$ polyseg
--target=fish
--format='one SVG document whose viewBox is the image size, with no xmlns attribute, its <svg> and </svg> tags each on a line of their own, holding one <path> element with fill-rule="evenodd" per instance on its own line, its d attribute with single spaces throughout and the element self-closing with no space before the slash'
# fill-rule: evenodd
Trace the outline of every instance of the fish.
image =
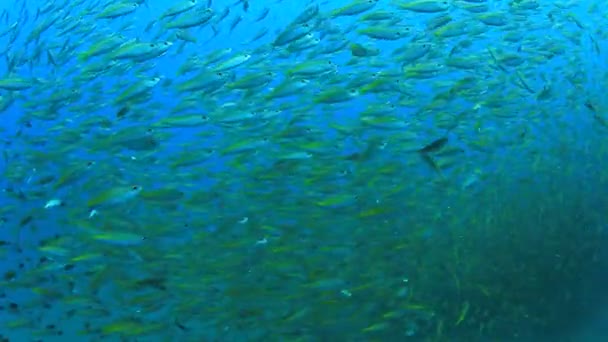
<svg viewBox="0 0 608 342">
<path fill-rule="evenodd" d="M 398 8 L 414 12 L 421 13 L 434 13 L 447 11 L 450 7 L 450 3 L 446 0 L 398 0 L 395 4 Z"/>
<path fill-rule="evenodd" d="M 102 12 L 97 15 L 97 18 L 102 19 L 114 19 L 130 14 L 134 12 L 139 8 L 139 4 L 132 2 L 116 2 L 116 3 L 108 5 Z"/>
<path fill-rule="evenodd" d="M 169 8 L 160 16 L 160 20 L 167 19 L 165 18 L 173 17 L 188 11 L 195 7 L 197 4 L 197 0 L 183 0 L 176 3 L 176 4 Z"/>
<path fill-rule="evenodd" d="M 122 246 L 131 246 L 138 245 L 142 243 L 146 240 L 145 236 L 140 235 L 135 233 L 125 232 L 105 231 L 103 232 L 95 233 L 90 236 L 94 240 Z"/>
<path fill-rule="evenodd" d="M 150 42 L 136 42 L 126 43 L 117 48 L 110 56 L 111 59 L 120 60 L 128 59 L 134 61 L 143 61 L 159 57 L 165 54 L 171 47 L 174 43 L 167 41 L 158 43 Z"/>
<path fill-rule="evenodd" d="M 120 204 L 135 198 L 139 195 L 143 188 L 139 185 L 128 185 L 126 186 L 120 186 L 112 187 L 108 189 L 101 192 L 87 201 L 87 206 L 91 208 L 102 206 Z"/>
<path fill-rule="evenodd" d="M 433 153 L 438 151 L 444 147 L 448 142 L 448 138 L 446 137 L 442 137 L 437 139 L 417 150 L 417 152 L 422 153 Z"/>
<path fill-rule="evenodd" d="M 474 0 L 224 1 L 200 0 L 154 1 L 136 0 L 15 0 L 0 7 L 0 116 L 1 172 L 0 241 L 3 268 L 0 272 L 0 340 L 225 340 L 359 340 L 482 341 L 502 340 L 524 316 L 527 329 L 516 330 L 519 340 L 543 340 L 537 332 L 558 331 L 584 303 L 604 290 L 595 275 L 606 266 L 605 196 L 599 190 L 607 188 L 606 157 L 605 72 L 606 10 L 603 1 Z M 581 291 L 560 292 L 561 284 Z"/>
</svg>

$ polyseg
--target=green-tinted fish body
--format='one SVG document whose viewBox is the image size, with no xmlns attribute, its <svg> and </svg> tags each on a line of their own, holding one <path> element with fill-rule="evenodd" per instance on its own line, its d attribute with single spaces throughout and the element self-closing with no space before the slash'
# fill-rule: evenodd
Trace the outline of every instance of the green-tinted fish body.
<svg viewBox="0 0 608 342">
<path fill-rule="evenodd" d="M 124 246 L 129 246 L 138 245 L 144 242 L 145 237 L 139 234 L 127 232 L 103 231 L 105 232 L 99 232 L 90 236 L 95 240 L 100 241 L 112 244 Z"/>
<path fill-rule="evenodd" d="M 153 77 L 149 78 L 143 79 L 135 83 L 126 89 L 119 95 L 117 97 L 115 101 L 116 105 L 124 104 L 133 100 L 146 93 L 160 82 L 161 78 L 159 77 Z"/>
<path fill-rule="evenodd" d="M 125 44 L 120 47 L 112 54 L 110 58 L 119 60 L 124 59 L 129 59 L 135 61 L 143 61 L 161 56 L 168 51 L 168 49 L 172 46 L 171 42 L 166 41 L 164 42 L 155 43 L 133 42 Z"/>
<path fill-rule="evenodd" d="M 405 38 L 412 32 L 411 28 L 407 26 L 399 27 L 401 26 L 372 26 L 370 27 L 364 28 L 357 31 L 357 33 L 376 39 L 381 40 L 397 40 Z"/>
<path fill-rule="evenodd" d="M 412 0 L 414 1 L 407 0 L 403 1 L 403 0 L 396 4 L 399 8 L 415 12 L 424 13 L 433 13 L 447 11 L 449 8 L 449 2 L 446 0 Z"/>
<path fill-rule="evenodd" d="M 0 89 L 12 91 L 19 91 L 28 89 L 34 86 L 35 82 L 32 80 L 22 78 L 14 77 L 7 77 L 9 78 L 0 79 Z"/>
<path fill-rule="evenodd" d="M 183 15 L 165 25 L 166 29 L 184 29 L 191 28 L 204 25 L 208 23 L 212 19 L 215 14 L 213 10 L 209 8 L 205 8 L 186 13 Z"/>
<path fill-rule="evenodd" d="M 182 127 L 194 127 L 203 125 L 207 123 L 208 119 L 205 115 L 199 114 L 192 114 L 190 115 L 172 116 L 164 118 L 157 122 L 154 126 L 163 128 Z"/>
<path fill-rule="evenodd" d="M 127 15 L 135 11 L 140 6 L 136 3 L 130 3 L 116 2 L 118 3 L 112 4 L 104 9 L 97 17 L 101 19 L 112 19 Z"/>
<path fill-rule="evenodd" d="M 349 16 L 360 14 L 373 8 L 378 2 L 378 0 L 356 0 L 351 3 L 338 9 L 334 10 L 331 14 L 332 17 Z"/>
<path fill-rule="evenodd" d="M 180 1 L 175 5 L 167 10 L 161 15 L 161 19 L 162 19 L 175 16 L 185 12 L 193 8 L 197 4 L 197 0 L 184 0 Z"/>
<path fill-rule="evenodd" d="M 88 207 L 94 208 L 105 205 L 110 205 L 119 204 L 127 201 L 136 197 L 141 191 L 143 187 L 136 185 L 131 185 L 129 186 L 124 186 L 114 187 L 102 192 L 87 202 Z"/>
</svg>

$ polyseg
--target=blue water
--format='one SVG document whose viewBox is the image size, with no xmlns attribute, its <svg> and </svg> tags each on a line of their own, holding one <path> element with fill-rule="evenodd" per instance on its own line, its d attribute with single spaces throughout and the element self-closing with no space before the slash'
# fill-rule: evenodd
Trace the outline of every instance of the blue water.
<svg viewBox="0 0 608 342">
<path fill-rule="evenodd" d="M 0 113 L 2 192 L 0 196 L 0 336 L 15 341 L 608 341 L 606 281 L 606 169 L 608 118 L 606 101 L 608 32 L 604 26 L 608 10 L 600 1 L 466 0 L 433 1 L 381 0 L 361 12 L 347 6 L 371 2 L 199 0 L 192 9 L 163 18 L 176 1 L 142 1 L 134 12 L 111 19 L 97 18 L 104 9 L 132 1 L 19 0 L 0 2 L 0 104 L 11 101 Z M 153 58 L 116 58 L 118 47 L 84 61 L 78 57 L 110 35 L 121 35 L 122 47 L 134 42 L 173 43 L 166 53 Z M 308 84 L 287 97 L 272 98 L 272 91 L 286 81 L 301 79 L 292 75 L 309 60 L 336 65 L 335 71 L 303 75 Z M 209 22 L 184 30 L 197 41 L 185 42 L 166 26 L 207 7 L 215 14 Z M 380 40 L 365 34 L 365 29 L 407 28 L 406 37 Z M 161 81 L 129 101 L 117 103 L 126 90 L 156 76 Z M 233 82 L 271 71 L 268 82 L 242 91 Z M 184 91 L 181 86 L 200 73 L 203 81 L 225 80 L 202 90 Z M 277 44 L 277 36 L 308 26 L 310 34 L 287 44 Z M 453 36 L 429 25 L 443 18 L 465 30 Z M 347 100 L 324 104 L 321 97 L 344 89 L 355 92 Z M 209 121 L 188 125 L 162 124 L 183 114 Z M 251 58 L 230 69 L 217 67 L 239 53 L 250 53 Z M 416 44 L 430 44 L 430 50 L 414 60 L 403 61 Z M 351 44 L 361 44 L 379 53 L 355 57 Z M 304 11 L 318 8 L 305 23 L 293 23 Z M 364 19 L 375 12 L 392 18 L 374 21 Z M 28 84 L 19 90 L 6 82 L 17 79 Z M 92 77 L 84 73 L 94 66 L 106 70 Z M 292 44 L 307 42 L 312 46 L 296 52 Z M 196 57 L 199 62 L 189 73 L 181 72 Z M 46 23 L 52 23 L 35 39 L 28 39 Z M 341 7 L 353 9 L 351 15 L 336 15 Z M 268 30 L 259 40 L 251 41 L 262 30 Z M 232 50 L 210 62 L 223 49 Z"/>
</svg>

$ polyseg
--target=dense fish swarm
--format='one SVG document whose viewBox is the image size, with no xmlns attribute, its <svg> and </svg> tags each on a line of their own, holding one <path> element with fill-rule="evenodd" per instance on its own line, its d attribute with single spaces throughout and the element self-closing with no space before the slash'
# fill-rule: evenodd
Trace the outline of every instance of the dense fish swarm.
<svg viewBox="0 0 608 342">
<path fill-rule="evenodd" d="M 0 135 L 2 139 L 0 229 L 0 341 L 580 341 L 608 302 L 605 285 L 608 281 L 608 172 L 607 28 L 608 8 L 601 0 L 349 0 L 345 2 L 308 0 L 149 0 L 15 0 L 0 3 Z"/>
</svg>

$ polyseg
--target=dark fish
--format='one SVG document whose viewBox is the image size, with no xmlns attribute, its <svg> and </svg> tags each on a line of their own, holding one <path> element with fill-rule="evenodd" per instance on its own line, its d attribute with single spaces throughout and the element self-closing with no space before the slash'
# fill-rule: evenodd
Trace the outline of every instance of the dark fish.
<svg viewBox="0 0 608 342">
<path fill-rule="evenodd" d="M 29 223 L 33 221 L 34 217 L 32 215 L 28 215 L 20 220 L 19 225 L 20 227 L 24 227 L 25 226 Z"/>
<path fill-rule="evenodd" d="M 442 176 L 441 170 L 433 158 L 429 155 L 425 153 L 421 153 L 420 155 L 425 163 L 431 167 L 435 172 L 441 176 Z"/>
<path fill-rule="evenodd" d="M 157 20 L 154 20 L 150 21 L 147 25 L 144 30 L 144 32 L 149 32 L 157 22 Z"/>
<path fill-rule="evenodd" d="M 596 112 L 596 109 L 594 105 L 588 100 L 584 103 L 585 107 L 594 112 Z"/>
<path fill-rule="evenodd" d="M 230 10 L 227 6 L 220 14 L 218 18 L 216 20 L 217 23 L 221 22 L 224 19 L 230 14 Z"/>
<path fill-rule="evenodd" d="M 532 94 L 536 93 L 535 92 L 527 83 L 524 78 L 523 78 L 519 72 L 517 72 L 516 75 L 520 82 L 523 88 L 525 89 Z"/>
<path fill-rule="evenodd" d="M 258 22 L 264 19 L 269 13 L 269 8 L 264 8 L 263 10 L 258 16 L 255 20 L 255 22 Z"/>
<path fill-rule="evenodd" d="M 165 284 L 167 279 L 163 278 L 147 278 L 145 279 L 139 280 L 134 284 L 137 286 L 141 288 L 148 287 L 157 289 L 163 291 L 167 290 L 167 288 Z"/>
<path fill-rule="evenodd" d="M 238 16 L 234 18 L 230 26 L 229 32 L 230 31 L 231 33 L 242 20 L 243 18 L 240 16 Z"/>
<path fill-rule="evenodd" d="M 10 302 L 8 306 L 9 310 L 13 312 L 17 312 L 19 309 L 19 305 L 13 302 Z"/>
<path fill-rule="evenodd" d="M 181 324 L 176 318 L 174 322 L 175 324 L 179 329 L 183 331 L 187 331 L 189 330 L 186 326 L 182 324 Z"/>
<path fill-rule="evenodd" d="M 424 154 L 429 153 L 435 152 L 439 150 L 444 147 L 447 143 L 448 142 L 448 138 L 447 137 L 443 137 L 438 139 L 437 139 L 418 150 L 416 151 Z"/>
<path fill-rule="evenodd" d="M 3 279 L 6 281 L 10 281 L 14 280 L 17 276 L 17 275 L 16 271 L 12 270 L 9 270 L 4 273 Z"/>
<path fill-rule="evenodd" d="M 595 39 L 591 35 L 589 36 L 593 46 L 594 52 L 597 54 L 601 54 L 600 46 L 599 45 Z"/>
<path fill-rule="evenodd" d="M 120 119 L 121 118 L 123 118 L 127 113 L 128 115 L 129 110 L 130 110 L 128 106 L 124 106 L 117 112 L 116 117 Z"/>
<path fill-rule="evenodd" d="M 608 121 L 597 112 L 597 108 L 595 106 L 591 101 L 587 100 L 584 104 L 584 106 L 592 112 L 593 112 L 593 118 L 602 126 L 606 128 L 608 128 Z"/>
<path fill-rule="evenodd" d="M 49 62 L 50 63 L 54 66 L 57 66 L 57 64 L 54 57 L 53 56 L 50 50 L 47 50 L 47 58 Z"/>
<path fill-rule="evenodd" d="M 596 113 L 594 113 L 593 117 L 600 125 L 606 128 L 608 128 L 608 121 Z"/>
</svg>

